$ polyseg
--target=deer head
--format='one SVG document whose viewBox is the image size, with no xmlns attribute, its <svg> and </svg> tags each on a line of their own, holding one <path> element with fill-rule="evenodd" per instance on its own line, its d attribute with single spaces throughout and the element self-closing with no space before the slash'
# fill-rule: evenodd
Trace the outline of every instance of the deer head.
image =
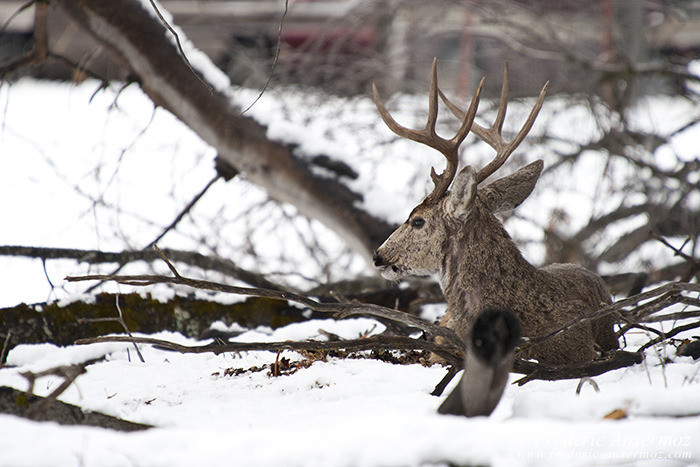
<svg viewBox="0 0 700 467">
<path fill-rule="evenodd" d="M 374 264 L 385 278 L 395 280 L 405 275 L 425 276 L 439 272 L 448 238 L 455 230 L 470 228 L 468 220 L 471 213 L 478 204 L 493 213 L 514 209 L 529 196 L 542 170 L 542 161 L 537 161 L 484 187 L 478 185 L 499 169 L 528 134 L 542 106 L 547 84 L 543 88 L 525 123 L 512 141 L 506 144 L 501 134 L 506 112 L 508 95 L 508 70 L 506 65 L 497 114 L 493 125 L 487 129 L 474 122 L 484 80 L 482 79 L 465 113 L 446 98 L 438 88 L 436 59 L 434 59 L 431 72 L 428 121 L 422 130 L 414 130 L 399 125 L 391 116 L 382 102 L 376 87 L 373 85 L 374 101 L 384 122 L 397 135 L 426 145 L 440 151 L 447 160 L 446 170 L 438 176 L 433 168 L 430 175 L 436 187 L 411 213 L 408 218 L 376 251 L 373 258 Z M 470 131 L 497 151 L 495 158 L 478 172 L 468 164 L 457 174 L 459 147 Z M 438 136 L 435 131 L 438 106 L 438 94 L 452 112 L 462 123 L 456 135 L 450 141 Z"/>
</svg>

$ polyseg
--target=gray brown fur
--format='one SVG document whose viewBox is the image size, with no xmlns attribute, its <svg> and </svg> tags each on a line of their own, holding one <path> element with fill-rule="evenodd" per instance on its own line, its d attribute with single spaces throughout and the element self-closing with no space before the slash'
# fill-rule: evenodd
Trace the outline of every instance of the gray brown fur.
<svg viewBox="0 0 700 467">
<path fill-rule="evenodd" d="M 474 170 L 468 166 L 457 175 L 451 190 L 435 203 L 423 203 L 416 207 L 406 221 L 376 250 L 375 263 L 385 278 L 396 280 L 407 274 L 422 275 L 437 274 L 447 302 L 447 312 L 440 324 L 452 329 L 462 338 L 466 338 L 476 317 L 486 308 L 502 308 L 515 310 L 525 337 L 537 337 L 548 333 L 578 317 L 612 302 L 601 277 L 575 264 L 554 264 L 539 269 L 526 261 L 494 213 L 515 208 L 530 194 L 543 167 L 542 161 L 536 161 L 510 176 L 478 189 Z M 607 350 L 618 347 L 611 317 L 591 323 L 584 323 L 533 348 L 528 356 L 543 363 L 558 364 L 590 361 L 596 354 L 596 349 Z M 417 229 L 414 223 L 419 217 L 425 223 Z"/>
</svg>

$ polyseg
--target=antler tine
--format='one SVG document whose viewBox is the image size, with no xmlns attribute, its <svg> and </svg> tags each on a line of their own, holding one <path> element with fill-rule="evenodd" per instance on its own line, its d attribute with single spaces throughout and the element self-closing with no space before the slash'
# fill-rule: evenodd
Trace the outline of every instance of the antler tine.
<svg viewBox="0 0 700 467">
<path fill-rule="evenodd" d="M 429 91 L 429 102 L 428 119 L 426 124 L 425 131 L 435 136 L 435 129 L 437 120 L 438 102 L 437 91 L 438 87 L 437 80 L 437 58 L 435 57 L 432 64 L 431 71 L 431 75 Z"/>
<path fill-rule="evenodd" d="M 474 121 L 471 127 L 471 132 L 498 151 L 504 144 L 496 138 L 494 134 Z M 449 100 L 441 90 L 439 90 L 439 95 L 448 108 L 453 114 L 456 117 L 460 120 L 464 120 L 466 113 Z"/>
<path fill-rule="evenodd" d="M 437 118 L 438 103 L 437 96 L 438 92 L 437 75 L 437 66 L 436 59 L 434 59 L 431 72 L 431 78 L 429 96 L 429 106 L 428 119 L 425 127 L 421 130 L 410 129 L 397 123 L 390 114 L 384 105 L 375 84 L 372 84 L 374 102 L 377 107 L 382 119 L 389 128 L 398 136 L 418 142 L 434 148 L 443 153 L 447 148 L 447 141 L 436 134 L 435 129 Z"/>
<path fill-rule="evenodd" d="M 481 182 L 491 175 L 504 164 L 507 159 L 522 142 L 531 129 L 541 109 L 546 92 L 550 82 L 546 82 L 541 91 L 536 102 L 521 129 L 513 140 L 509 144 L 504 141 L 502 135 L 502 128 L 507 108 L 508 90 L 508 68 L 506 63 L 504 74 L 504 80 L 496 117 L 492 126 L 487 129 L 474 122 L 471 127 L 471 131 L 478 137 L 496 150 L 497 154 L 494 159 L 477 173 L 477 182 Z M 461 120 L 467 114 L 454 104 L 440 91 L 440 97 L 454 115 Z"/>
<path fill-rule="evenodd" d="M 399 124 L 395 121 L 386 108 L 383 103 L 375 84 L 372 84 L 374 102 L 379 112 L 380 116 L 389 129 L 397 135 L 414 141 L 423 142 L 419 131 L 410 129 Z"/>
<path fill-rule="evenodd" d="M 513 146 L 513 150 L 518 147 L 527 135 L 531 129 L 541 109 L 543 104 L 544 98 L 548 89 L 549 81 L 547 81 L 543 87 L 534 106 L 533 107 L 526 121 L 521 129 L 509 146 Z"/>
<path fill-rule="evenodd" d="M 481 92 L 483 87 L 484 79 L 482 79 L 475 93 L 472 98 L 469 108 L 462 118 L 462 124 L 456 135 L 449 141 L 445 141 L 448 145 L 449 151 L 443 153 L 447 160 L 447 165 L 444 171 L 441 175 L 437 175 L 433 167 L 431 169 L 431 178 L 435 185 L 435 189 L 426 199 L 433 200 L 437 200 L 446 192 L 454 178 L 457 170 L 458 162 L 458 149 L 468 134 L 474 122 L 475 117 L 480 99 Z"/>
<path fill-rule="evenodd" d="M 475 125 L 474 120 L 479 103 L 481 94 L 485 80 L 485 78 L 482 78 L 473 96 L 466 114 L 462 120 L 462 124 L 456 135 L 452 140 L 458 147 L 467 136 L 473 125 Z"/>
<path fill-rule="evenodd" d="M 384 105 L 375 84 L 372 85 L 374 100 L 383 121 L 396 135 L 424 144 L 441 152 L 447 161 L 447 165 L 442 174 L 438 175 L 432 167 L 431 172 L 431 177 L 436 187 L 425 200 L 436 201 L 447 191 L 456 173 L 458 162 L 458 151 L 459 147 L 471 129 L 478 105 L 483 83 L 483 79 L 470 103 L 468 111 L 461 116 L 462 123 L 459 130 L 455 136 L 449 140 L 438 136 L 435 130 L 437 120 L 438 102 L 438 94 L 442 95 L 437 83 L 437 60 L 434 59 L 431 71 L 428 117 L 425 127 L 421 130 L 410 129 L 399 124 L 393 119 Z"/>
<path fill-rule="evenodd" d="M 477 173 L 477 183 L 481 182 L 491 175 L 503 165 L 509 157 L 522 142 L 531 129 L 541 109 L 548 86 L 549 82 L 547 80 L 541 91 L 536 102 L 521 129 L 513 140 L 498 151 L 496 157 L 488 164 Z M 497 134 L 501 144 L 505 144 L 499 128 Z M 494 130 L 493 126 L 490 130 Z"/>
<path fill-rule="evenodd" d="M 501 133 L 506 114 L 508 97 L 509 77 L 509 70 L 507 60 L 504 64 L 504 71 L 502 87 L 499 102 L 496 119 L 491 127 L 497 129 L 498 133 Z"/>
</svg>

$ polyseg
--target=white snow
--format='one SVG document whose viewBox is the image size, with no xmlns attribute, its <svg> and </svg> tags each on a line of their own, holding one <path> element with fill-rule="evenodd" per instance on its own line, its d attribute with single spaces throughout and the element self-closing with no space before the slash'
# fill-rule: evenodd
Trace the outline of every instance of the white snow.
<svg viewBox="0 0 700 467">
<path fill-rule="evenodd" d="M 0 466 L 69 465 L 114 465 L 181 466 L 220 463 L 227 465 L 355 466 L 460 464 L 519 465 L 630 465 L 677 465 L 700 462 L 700 400 L 698 364 L 684 357 L 662 367 L 658 362 L 610 372 L 597 378 L 599 394 L 585 384 L 579 396 L 574 393 L 578 381 L 532 382 L 522 387 L 508 385 L 502 402 L 490 417 L 467 418 L 437 415 L 436 409 L 442 400 L 429 394 L 446 371 L 440 366 L 394 365 L 373 360 L 329 359 L 287 376 L 272 377 L 266 371 L 246 372 L 234 377 L 223 374 L 228 368 L 247 368 L 273 363 L 277 355 L 269 352 L 185 355 L 140 346 L 147 363 L 137 362 L 131 344 L 106 344 L 60 348 L 47 344 L 19 346 L 11 351 L 8 362 L 18 367 L 0 369 L 0 384 L 26 389 L 26 382 L 19 373 L 106 355 L 108 360 L 93 365 L 60 397 L 63 401 L 133 421 L 158 426 L 145 432 L 126 434 L 97 428 L 65 427 L 0 415 Z M 352 337 L 372 327 L 372 320 L 360 319 L 341 323 L 325 320 L 280 329 L 268 336 L 256 332 L 256 340 L 318 338 L 318 328 Z M 46 396 L 61 380 L 48 376 L 37 381 L 35 392 Z M 156 337 L 189 344 L 198 343 L 173 333 L 159 333 Z M 616 408 L 626 411 L 628 418 L 616 421 L 602 419 Z M 291 351 L 280 355 L 295 360 L 302 358 Z"/>
<path fill-rule="evenodd" d="M 288 375 L 273 377 L 266 370 L 227 376 L 226 369 L 270 365 L 277 355 L 269 352 L 184 355 L 141 346 L 147 363 L 140 363 L 129 343 L 59 347 L 49 344 L 15 346 L 8 356 L 9 367 L 0 369 L 0 384 L 26 389 L 22 372 L 43 370 L 105 355 L 107 359 L 90 366 L 59 399 L 82 407 L 158 427 L 144 432 L 126 434 L 97 428 L 57 426 L 0 414 L 0 466 L 175 466 L 208 465 L 283 466 L 490 465 L 700 465 L 700 363 L 676 356 L 672 345 L 647 350 L 645 363 L 595 377 L 600 393 L 586 383 L 576 396 L 577 381 L 534 381 L 522 386 L 509 385 L 499 406 L 491 417 L 470 419 L 436 415 L 441 399 L 429 394 L 445 373 L 442 367 L 400 366 L 373 360 L 329 359 Z M 26 80 L 0 87 L 0 244 L 104 249 L 141 248 L 150 242 L 213 176 L 214 151 L 165 111 L 158 110 L 133 86 L 120 93 L 113 87 L 92 96 L 99 84 L 69 85 Z M 299 154 L 311 156 L 323 153 L 345 161 L 361 175 L 352 186 L 366 195 L 363 206 L 394 222 L 400 222 L 429 189 L 429 166 L 444 167 L 441 157 L 413 143 L 395 140 L 378 118 L 370 100 L 316 96 L 293 90 L 269 90 L 249 113 L 269 127 L 269 136 L 299 143 Z M 270 203 L 263 192 L 238 177 L 229 183 L 217 182 L 180 225 L 159 245 L 217 254 L 289 283 L 306 285 L 365 273 L 365 262 L 351 253 L 324 226 L 295 217 L 293 208 Z M 575 229 L 624 200 L 619 180 L 604 180 L 605 162 L 591 152 L 578 164 L 545 176 L 533 195 L 506 224 L 518 240 L 534 240 L 524 251 L 534 262 L 543 258 L 537 243 L 555 208 L 565 208 L 572 217 L 562 228 Z M 81 298 L 86 285 L 65 284 L 64 276 L 112 269 L 63 261 L 42 261 L 0 257 L 0 308 L 18 303 Z M 276 329 L 240 330 L 239 342 L 323 339 L 322 330 L 348 338 L 381 331 L 383 326 L 367 318 L 341 321 L 317 320 Z M 533 132 L 545 132 L 585 143 L 599 136 L 598 124 L 586 110 L 554 98 L 548 99 Z M 696 111 L 680 98 L 654 97 L 641 104 L 634 124 L 671 133 Z M 690 128 L 660 152 L 660 165 L 668 170 L 697 155 L 698 128 Z M 425 98 L 402 96 L 387 103 L 399 122 L 422 127 L 423 118 L 412 110 L 425 107 Z M 642 260 L 667 265 L 672 252 L 657 248 L 622 264 L 608 265 L 612 271 L 636 270 Z M 507 125 L 516 129 L 529 109 L 527 102 L 511 104 Z M 490 155 L 482 145 L 468 140 L 468 163 L 478 163 Z M 39 379 L 34 391 L 45 396 L 61 382 L 56 376 Z M 164 265 L 137 264 L 121 272 L 168 272 Z M 153 336 L 193 345 L 196 340 L 164 331 Z M 235 90 L 232 95 L 239 103 L 252 102 L 257 91 Z M 542 148 L 524 160 L 552 159 L 551 148 Z M 636 226 L 632 223 L 609 229 L 613 240 Z M 629 348 L 636 348 L 649 336 L 630 332 Z M 176 292 L 164 286 L 147 289 L 163 299 Z M 614 410 L 623 410 L 628 418 L 615 421 L 602 418 Z M 425 316 L 434 319 L 443 309 L 438 305 L 424 310 Z M 99 290 L 126 291 L 130 288 L 105 284 Z M 290 351 L 280 355 L 295 361 L 304 358 Z M 234 300 L 229 296 L 199 294 L 215 300 Z M 182 271 L 202 277 L 204 272 L 182 266 Z M 198 70 L 210 66 L 190 55 Z M 440 133 L 449 134 L 451 127 L 441 120 Z M 611 239 L 601 238 L 596 248 L 603 250 Z M 571 143 L 559 142 L 556 149 L 571 149 Z"/>
<path fill-rule="evenodd" d="M 226 95 L 230 93 L 231 89 L 231 83 L 229 78 L 222 70 L 215 66 L 209 57 L 194 45 L 177 24 L 175 24 L 171 13 L 164 8 L 158 0 L 141 0 L 142 8 L 159 22 L 165 21 L 172 31 L 168 31 L 167 37 L 173 45 L 184 52 L 184 58 L 189 65 L 203 76 L 204 80 L 216 90 Z M 154 9 L 154 5 L 162 17 L 162 20 Z"/>
</svg>

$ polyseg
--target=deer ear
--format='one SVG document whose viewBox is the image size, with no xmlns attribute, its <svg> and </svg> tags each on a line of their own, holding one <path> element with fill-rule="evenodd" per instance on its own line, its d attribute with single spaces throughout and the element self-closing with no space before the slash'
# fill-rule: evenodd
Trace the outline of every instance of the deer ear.
<svg viewBox="0 0 700 467">
<path fill-rule="evenodd" d="M 471 208 L 472 204 L 477 192 L 477 180 L 475 170 L 470 166 L 466 166 L 455 178 L 446 202 L 446 212 L 453 217 L 462 218 L 466 216 Z"/>
<path fill-rule="evenodd" d="M 482 188 L 478 192 L 479 198 L 490 211 L 495 213 L 509 211 L 514 209 L 522 203 L 532 192 L 543 168 L 543 160 L 538 160 L 523 167 L 511 175 L 501 178 Z"/>
</svg>

